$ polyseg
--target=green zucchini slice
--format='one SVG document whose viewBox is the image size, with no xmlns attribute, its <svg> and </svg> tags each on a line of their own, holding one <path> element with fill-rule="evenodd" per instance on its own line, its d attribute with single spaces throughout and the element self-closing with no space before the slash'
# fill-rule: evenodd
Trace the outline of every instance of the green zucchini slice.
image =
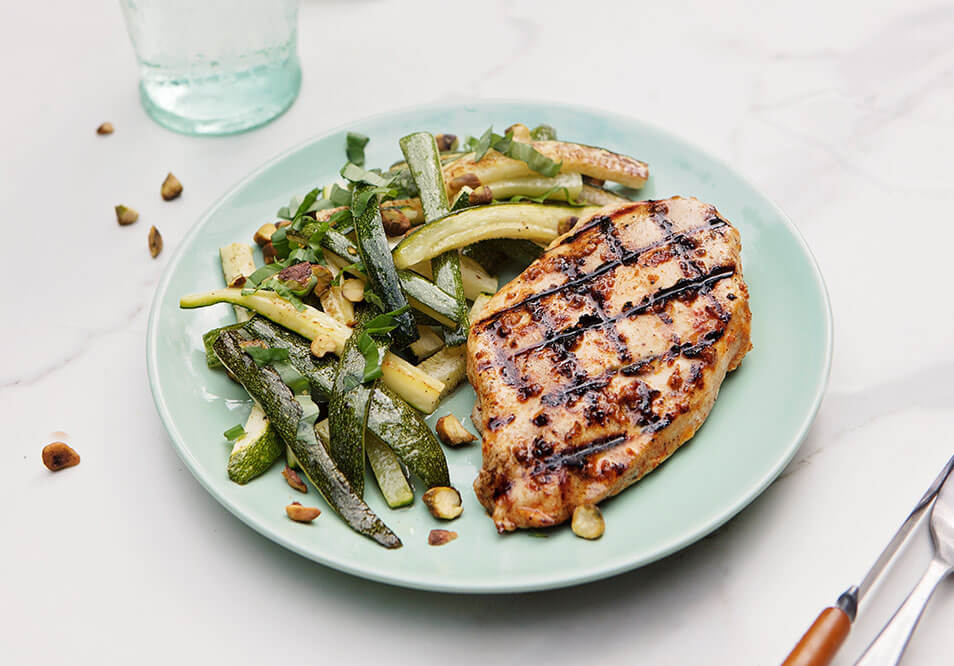
<svg viewBox="0 0 954 666">
<path fill-rule="evenodd" d="M 254 403 L 244 428 L 246 432 L 235 442 L 229 457 L 227 468 L 229 479 L 242 486 L 266 471 L 284 453 L 284 448 L 263 410 L 258 404 Z"/>
<path fill-rule="evenodd" d="M 372 289 L 381 301 L 385 312 L 398 310 L 408 304 L 401 287 L 382 224 L 380 211 L 377 204 L 377 195 L 372 195 L 372 199 L 366 203 L 363 211 L 354 219 L 355 233 L 359 253 Z M 398 326 L 392 332 L 393 346 L 398 349 L 404 348 L 416 339 L 417 332 L 413 317 L 410 312 L 404 312 L 394 318 Z M 354 185 L 352 211 L 358 209 L 359 198 L 366 195 L 371 186 L 365 185 Z"/>
<path fill-rule="evenodd" d="M 325 499 L 351 528 L 388 548 L 396 548 L 402 545 L 400 540 L 353 490 L 347 479 L 336 466 L 327 449 L 318 441 L 314 428 L 318 413 L 317 407 L 310 398 L 294 395 L 271 366 L 260 367 L 241 350 L 239 332 L 229 331 L 219 335 L 213 346 L 218 357 L 260 405 L 283 441 L 289 445 L 307 477 Z"/>
<path fill-rule="evenodd" d="M 576 208 L 565 206 L 530 203 L 509 203 L 468 208 L 452 213 L 423 225 L 408 235 L 393 251 L 394 263 L 399 268 L 405 268 L 437 256 L 447 251 L 464 247 L 480 241 L 495 238 L 517 238 L 548 243 L 557 237 L 560 220 L 575 216 L 583 219 L 599 209 L 595 207 Z"/>
<path fill-rule="evenodd" d="M 426 222 L 436 220 L 448 214 L 450 207 L 441 168 L 441 161 L 434 137 L 425 131 L 402 137 L 400 144 L 415 182 L 418 188 Z M 432 262 L 432 269 L 436 286 L 452 296 L 455 301 L 457 326 L 448 329 L 445 339 L 446 346 L 457 346 L 466 342 L 469 326 L 467 319 L 467 305 L 462 282 L 459 252 L 455 249 L 436 255 Z"/>
<path fill-rule="evenodd" d="M 367 457 L 379 487 L 389 508 L 398 508 L 412 504 L 414 497 L 413 492 L 405 476 L 398 459 L 391 449 L 372 435 L 366 439 Z"/>
</svg>

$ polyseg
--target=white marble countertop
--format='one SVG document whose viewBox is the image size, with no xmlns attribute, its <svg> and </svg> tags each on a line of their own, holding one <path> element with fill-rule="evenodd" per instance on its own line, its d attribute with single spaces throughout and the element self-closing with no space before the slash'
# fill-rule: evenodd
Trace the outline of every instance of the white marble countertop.
<svg viewBox="0 0 954 666">
<path fill-rule="evenodd" d="M 0 422 L 9 426 L 0 449 L 0 515 L 6 535 L 0 548 L 0 653 L 9 664 L 154 663 L 379 663 L 382 650 L 416 663 L 770 664 L 780 661 L 816 613 L 863 573 L 953 449 L 954 427 L 954 310 L 947 295 L 954 194 L 949 178 L 954 139 L 954 8 L 931 2 L 702 3 L 666 8 L 649 3 L 473 3 L 453 18 L 447 4 L 358 1 L 306 1 L 301 12 L 303 92 L 291 111 L 264 129 L 230 138 L 198 139 L 173 134 L 150 122 L 138 104 L 135 64 L 116 1 L 95 2 L 6 3 L 0 11 L 0 59 L 4 64 L 4 102 L 0 107 L 0 206 L 5 234 L 0 253 L 9 284 L 2 292 Z M 303 139 L 362 115 L 422 103 L 493 97 L 549 99 L 610 109 L 665 126 L 732 162 L 792 216 L 818 257 L 834 303 L 836 342 L 830 388 L 810 435 L 783 476 L 762 497 L 715 534 L 665 561 L 613 579 L 567 590 L 518 596 L 469 597 L 409 591 L 352 578 L 301 559 L 245 527 L 203 490 L 179 461 L 152 405 L 143 357 L 146 319 L 155 286 L 174 248 L 203 210 L 250 169 Z M 916 580 L 929 555 L 924 532 L 866 604 L 838 663 L 851 664 Z M 947 632 L 954 621 L 954 581 L 947 581 L 928 608 L 905 663 L 951 664 Z M 84 459 L 81 466 L 52 478 L 40 461 L 40 448 L 63 430 Z M 425 57 L 424 46 L 453 25 L 467 33 L 456 47 Z M 155 193 L 169 169 L 186 185 L 182 199 L 167 205 Z M 122 200 L 140 209 L 140 224 L 117 230 L 111 207 Z M 150 223 L 161 229 L 167 250 L 156 260 L 149 259 L 145 235 Z M 374 85 L 354 86 L 347 63 L 364 68 Z M 92 131 L 105 119 L 115 123 L 116 134 L 104 139 Z"/>
</svg>

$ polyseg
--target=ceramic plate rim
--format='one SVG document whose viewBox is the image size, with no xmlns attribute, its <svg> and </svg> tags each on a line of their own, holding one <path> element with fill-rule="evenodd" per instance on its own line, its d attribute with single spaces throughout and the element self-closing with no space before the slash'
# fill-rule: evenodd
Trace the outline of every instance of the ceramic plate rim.
<svg viewBox="0 0 954 666">
<path fill-rule="evenodd" d="M 230 512 L 261 535 L 302 556 L 345 573 L 388 584 L 423 590 L 458 593 L 504 593 L 527 592 L 568 587 L 606 578 L 641 567 L 677 552 L 716 530 L 758 497 L 778 476 L 792 459 L 809 431 L 824 397 L 830 376 L 833 347 L 833 318 L 828 290 L 815 257 L 798 228 L 780 208 L 735 167 L 671 130 L 635 117 L 585 106 L 528 99 L 507 98 L 408 106 L 358 118 L 310 137 L 284 150 L 248 173 L 209 206 L 179 243 L 156 288 L 151 307 L 146 334 L 147 375 L 156 409 L 179 457 L 209 494 Z M 690 527 L 679 537 L 659 546 L 647 554 L 582 568 L 576 575 L 554 577 L 545 575 L 515 584 L 445 582 L 417 576 L 396 576 L 390 572 L 332 557 L 303 548 L 286 539 L 270 525 L 243 512 L 242 508 L 219 492 L 215 483 L 193 456 L 177 426 L 159 384 L 157 367 L 159 312 L 170 282 L 196 236 L 202 232 L 222 205 L 251 181 L 289 156 L 320 140 L 360 124 L 399 115 L 473 107 L 504 105 L 544 105 L 582 114 L 610 119 L 615 123 L 636 124 L 701 154 L 761 195 L 798 242 L 799 247 L 808 259 L 814 281 L 824 303 L 824 369 L 817 381 L 811 406 L 783 453 L 756 483 L 741 493 L 740 499 L 712 518 Z"/>
</svg>

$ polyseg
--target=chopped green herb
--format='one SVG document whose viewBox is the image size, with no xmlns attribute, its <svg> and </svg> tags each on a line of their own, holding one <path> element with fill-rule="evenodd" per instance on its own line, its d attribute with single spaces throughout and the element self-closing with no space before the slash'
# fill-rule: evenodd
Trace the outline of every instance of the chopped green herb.
<svg viewBox="0 0 954 666">
<path fill-rule="evenodd" d="M 513 140 L 513 133 L 509 130 L 504 137 L 493 133 L 491 125 L 476 141 L 471 137 L 468 142 L 475 154 L 474 161 L 479 162 L 491 147 L 506 156 L 525 162 L 534 171 L 548 177 L 552 177 L 559 173 L 562 163 L 554 162 L 535 149 L 532 145 Z"/>
<path fill-rule="evenodd" d="M 252 357 L 258 366 L 264 366 L 277 362 L 286 361 L 290 358 L 288 350 L 284 348 L 262 347 L 253 345 L 249 345 L 244 348 L 245 353 Z"/>
<path fill-rule="evenodd" d="M 385 307 L 380 297 L 371 289 L 370 285 L 366 285 L 364 292 L 364 299 L 378 308 L 378 309 L 383 311 Z"/>
<path fill-rule="evenodd" d="M 295 212 L 294 219 L 298 219 L 305 215 L 311 208 L 317 199 L 320 192 L 320 188 L 314 188 L 306 194 L 301 203 Z"/>
<path fill-rule="evenodd" d="M 558 163 L 548 158 L 534 148 L 529 144 L 516 141 L 512 141 L 505 151 L 501 150 L 510 157 L 525 162 L 534 171 L 548 177 L 554 177 L 559 173 L 563 163 Z M 509 132 L 507 136 L 511 136 Z"/>
<path fill-rule="evenodd" d="M 272 234 L 271 241 L 277 256 L 283 259 L 288 257 L 290 250 L 289 243 L 287 237 L 287 227 L 283 227 L 278 229 Z"/>
<path fill-rule="evenodd" d="M 223 433 L 226 439 L 230 441 L 234 441 L 247 434 L 242 424 L 237 424 L 227 430 Z"/>
<path fill-rule="evenodd" d="M 396 317 L 407 311 L 410 307 L 406 305 L 396 310 L 378 315 L 365 324 L 357 340 L 357 345 L 359 350 L 365 358 L 365 365 L 361 379 L 350 375 L 344 379 L 349 390 L 361 383 L 372 381 L 380 377 L 382 373 L 381 365 L 386 348 L 380 347 L 371 336 L 379 336 L 388 334 L 397 327 Z"/>
<path fill-rule="evenodd" d="M 392 182 L 392 177 L 386 177 L 375 171 L 370 171 L 353 163 L 349 162 L 341 169 L 340 174 L 345 179 L 355 183 L 364 183 L 375 186 L 382 187 L 388 186 Z"/>
<path fill-rule="evenodd" d="M 566 203 L 571 206 L 580 207 L 590 205 L 585 202 L 574 199 L 571 195 L 568 188 L 564 186 L 558 187 L 551 188 L 538 197 L 532 197 L 525 195 L 516 195 L 507 200 L 509 203 L 517 203 L 527 201 L 538 203 L 543 203 L 548 199 L 552 198 L 552 195 L 562 191 L 564 195 Z"/>
<path fill-rule="evenodd" d="M 363 166 L 365 162 L 365 157 L 364 150 L 369 141 L 369 137 L 358 133 L 348 132 L 346 136 L 346 152 L 349 162 L 353 163 L 359 166 Z"/>
<path fill-rule="evenodd" d="M 329 199 L 335 206 L 349 206 L 351 202 L 351 192 L 347 189 L 342 187 L 336 183 L 333 184 Z"/>
<path fill-rule="evenodd" d="M 331 215 L 328 221 L 328 226 L 342 227 L 353 224 L 353 217 L 350 209 L 346 207 L 346 209 L 338 211 Z"/>
<path fill-rule="evenodd" d="M 285 300 L 289 302 L 299 312 L 304 311 L 305 306 L 298 296 L 296 296 L 288 286 L 277 280 L 271 280 L 265 287 L 273 291 Z"/>
</svg>

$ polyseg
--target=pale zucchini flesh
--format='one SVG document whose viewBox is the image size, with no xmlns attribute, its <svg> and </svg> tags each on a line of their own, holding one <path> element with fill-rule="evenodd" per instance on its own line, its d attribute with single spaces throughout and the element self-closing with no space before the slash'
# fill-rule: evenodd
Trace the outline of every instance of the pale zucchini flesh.
<svg viewBox="0 0 954 666">
<path fill-rule="evenodd" d="M 280 325 L 285 327 L 311 340 L 322 336 L 334 341 L 336 352 L 340 354 L 345 342 L 351 334 L 350 328 L 338 322 L 328 314 L 307 305 L 300 312 L 289 302 L 274 292 L 262 290 L 247 294 L 242 294 L 242 289 L 234 288 L 225 288 L 198 294 L 187 295 L 180 299 L 180 307 L 186 309 L 201 307 L 223 302 L 240 305 L 256 312 Z"/>
<path fill-rule="evenodd" d="M 271 427 L 264 411 L 257 403 L 253 403 L 251 411 L 244 427 L 246 433 L 235 441 L 228 461 L 227 470 L 230 481 L 243 485 L 266 471 L 282 454 L 284 448 L 273 428 Z"/>
<path fill-rule="evenodd" d="M 416 360 L 421 361 L 431 356 L 444 346 L 444 342 L 431 327 L 418 325 L 419 336 L 418 340 L 411 344 L 409 348 Z"/>
<path fill-rule="evenodd" d="M 366 449 L 367 457 L 378 485 L 387 504 L 391 508 L 397 508 L 409 505 L 413 502 L 414 495 L 401 467 L 400 461 L 390 448 L 376 437 L 369 434 L 366 440 Z"/>
<path fill-rule="evenodd" d="M 466 296 L 468 300 L 474 300 L 479 297 L 482 293 L 495 293 L 498 289 L 498 278 L 488 273 L 475 261 L 467 257 L 461 257 L 461 271 L 464 290 Z"/>
<path fill-rule="evenodd" d="M 533 241 L 549 243 L 559 235 L 560 221 L 572 217 L 585 218 L 600 209 L 596 207 L 572 207 L 531 203 L 509 203 L 463 209 L 421 226 L 406 237 L 393 251 L 394 264 L 399 268 L 407 268 L 453 249 L 458 249 L 483 240 L 498 238 L 521 238 Z"/>
<path fill-rule="evenodd" d="M 454 347 L 444 347 L 416 367 L 444 385 L 440 398 L 446 397 L 464 381 L 466 374 L 466 345 Z"/>
<path fill-rule="evenodd" d="M 443 382 L 429 375 L 424 371 L 392 353 L 387 352 L 382 362 L 382 378 L 393 391 L 414 407 L 425 413 L 432 413 L 438 405 L 445 387 Z"/>
<path fill-rule="evenodd" d="M 249 277 L 256 269 L 252 249 L 249 245 L 241 243 L 232 243 L 220 248 L 220 257 L 226 286 L 230 285 L 240 276 Z M 237 322 L 247 321 L 251 316 L 251 312 L 242 306 L 233 305 Z"/>
<path fill-rule="evenodd" d="M 535 198 L 547 195 L 547 199 L 560 200 L 565 201 L 569 199 L 576 200 L 583 186 L 581 174 L 573 173 L 562 173 L 552 178 L 541 176 L 528 176 L 495 182 L 489 184 L 493 198 L 499 200 L 508 199 L 515 196 L 522 196 Z"/>
</svg>

